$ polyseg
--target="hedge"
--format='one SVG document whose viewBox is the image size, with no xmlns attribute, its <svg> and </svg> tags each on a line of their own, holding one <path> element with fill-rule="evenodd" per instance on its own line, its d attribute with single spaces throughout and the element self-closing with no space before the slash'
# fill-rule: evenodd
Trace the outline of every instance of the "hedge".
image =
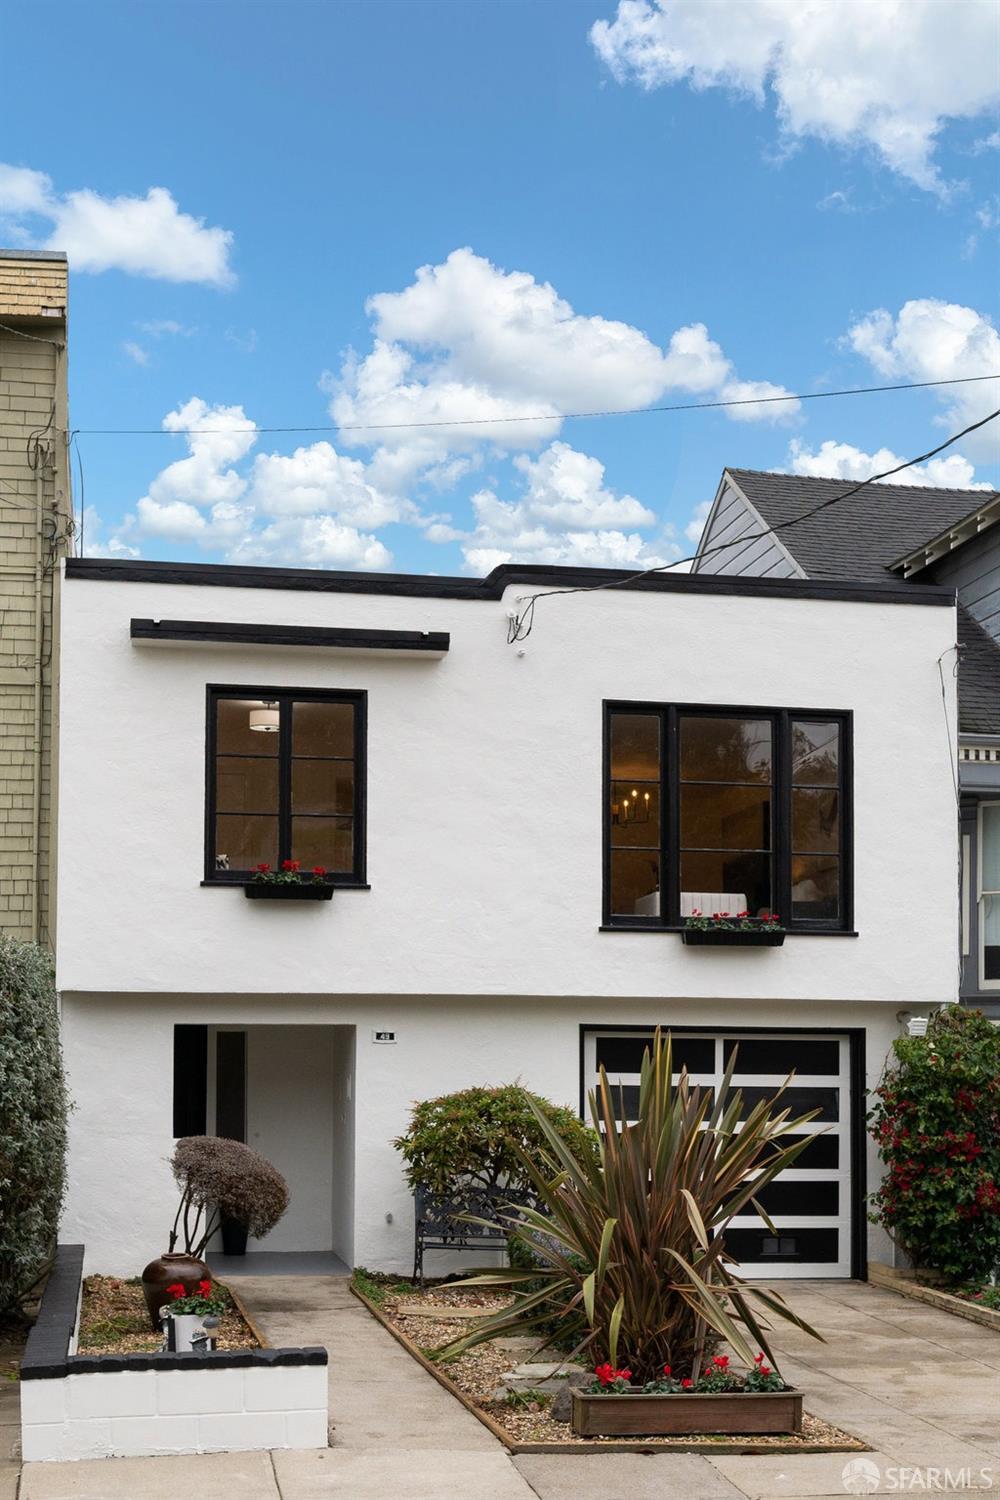
<svg viewBox="0 0 1000 1500">
<path fill-rule="evenodd" d="M 53 1249 L 64 1192 L 68 1102 L 63 1073 L 57 1004 L 51 955 L 40 946 L 0 936 L 0 1316 L 11 1313 L 39 1275 Z"/>
</svg>

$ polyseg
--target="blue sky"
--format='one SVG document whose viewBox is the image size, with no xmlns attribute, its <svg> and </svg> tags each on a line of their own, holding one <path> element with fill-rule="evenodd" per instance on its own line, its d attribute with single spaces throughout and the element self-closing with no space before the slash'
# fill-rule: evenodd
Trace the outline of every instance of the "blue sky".
<svg viewBox="0 0 1000 1500">
<path fill-rule="evenodd" d="M 7 67 L 0 175 L 0 243 L 67 248 L 71 263 L 71 411 L 86 482 L 86 551 L 101 554 L 480 574 L 501 559 L 650 566 L 687 553 L 724 464 L 858 477 L 925 450 L 999 402 L 996 384 L 718 411 L 559 421 L 561 411 L 714 400 L 1000 371 L 995 311 L 1000 203 L 996 12 L 989 0 L 800 5 L 790 0 L 461 0 L 143 5 L 106 3 L 49 7 L 44 28 L 68 63 L 41 109 L 37 69 Z M 944 454 L 925 479 L 956 485 L 998 483 L 996 425 Z M 6 60 L 38 56 L 37 8 L 14 3 L 5 8 Z M 446 428 L 364 425 L 540 414 L 546 421 Z M 301 434 L 254 432 L 254 427 L 340 427 Z M 150 435 L 98 436 L 102 428 L 155 428 Z"/>
</svg>

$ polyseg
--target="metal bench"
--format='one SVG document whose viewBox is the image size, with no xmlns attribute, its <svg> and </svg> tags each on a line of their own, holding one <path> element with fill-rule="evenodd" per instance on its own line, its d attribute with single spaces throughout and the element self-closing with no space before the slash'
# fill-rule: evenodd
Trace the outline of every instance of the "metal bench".
<svg viewBox="0 0 1000 1500">
<path fill-rule="evenodd" d="M 467 1189 L 459 1187 L 446 1198 L 434 1195 L 421 1188 L 415 1191 L 415 1235 L 413 1279 L 422 1287 L 424 1283 L 424 1255 L 427 1250 L 436 1249 L 467 1253 L 493 1253 L 506 1251 L 507 1238 L 504 1231 L 469 1222 L 463 1216 L 470 1215 L 496 1223 L 510 1200 L 509 1194 L 500 1193 L 494 1194 L 471 1184 Z"/>
</svg>

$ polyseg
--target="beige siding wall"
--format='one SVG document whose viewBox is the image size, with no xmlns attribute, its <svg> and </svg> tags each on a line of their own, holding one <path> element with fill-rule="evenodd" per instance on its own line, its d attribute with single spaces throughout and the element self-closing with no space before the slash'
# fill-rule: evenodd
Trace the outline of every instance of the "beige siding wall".
<svg viewBox="0 0 1000 1500">
<path fill-rule="evenodd" d="M 0 252 L 0 932 L 50 943 L 53 928 L 54 776 L 55 688 L 58 676 L 54 626 L 57 609 L 58 564 L 68 547 L 71 502 L 66 460 L 66 262 L 58 259 L 37 259 Z"/>
</svg>

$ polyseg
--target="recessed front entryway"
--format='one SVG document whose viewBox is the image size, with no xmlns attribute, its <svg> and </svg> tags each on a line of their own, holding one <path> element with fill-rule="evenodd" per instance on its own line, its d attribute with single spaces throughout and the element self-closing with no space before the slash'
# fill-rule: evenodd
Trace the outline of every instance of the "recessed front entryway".
<svg viewBox="0 0 1000 1500">
<path fill-rule="evenodd" d="M 354 1182 L 354 1027 L 327 1025 L 224 1025 L 175 1028 L 175 1134 L 212 1133 L 241 1140 L 270 1161 L 286 1178 L 290 1198 L 288 1210 L 273 1231 L 262 1241 L 248 1240 L 247 1253 L 271 1256 L 287 1253 L 334 1256 L 349 1266 L 353 1261 Z M 223 1250 L 221 1239 L 215 1238 L 213 1262 Z"/>
<path fill-rule="evenodd" d="M 793 1132 L 814 1137 L 794 1163 L 764 1190 L 760 1199 L 773 1224 L 773 1231 L 753 1212 L 735 1218 L 726 1243 L 747 1277 L 848 1277 L 859 1273 L 855 1228 L 865 1220 L 856 1200 L 863 1190 L 854 1161 L 859 1136 L 852 1071 L 852 1035 L 814 1031 L 698 1031 L 675 1027 L 672 1034 L 675 1068 L 687 1068 L 691 1083 L 717 1092 L 734 1050 L 737 1058 L 732 1084 L 743 1092 L 745 1113 L 761 1099 L 774 1095 L 793 1071 L 796 1076 L 781 1100 L 791 1119 L 817 1109 L 817 1118 Z M 585 1030 L 583 1042 L 583 1074 L 588 1091 L 597 1082 L 597 1069 L 603 1064 L 610 1083 L 621 1088 L 625 1115 L 637 1107 L 642 1056 L 653 1034 L 648 1028 Z"/>
</svg>

